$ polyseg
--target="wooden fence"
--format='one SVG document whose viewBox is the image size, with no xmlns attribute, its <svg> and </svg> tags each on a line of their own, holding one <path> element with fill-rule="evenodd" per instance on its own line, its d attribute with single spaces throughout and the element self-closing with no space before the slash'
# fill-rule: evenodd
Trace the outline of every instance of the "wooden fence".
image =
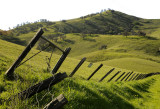
<svg viewBox="0 0 160 109">
<path fill-rule="evenodd" d="M 71 48 L 65 48 L 67 49 L 63 51 L 63 50 L 51 42 L 43 36 L 42 37 L 43 31 L 44 30 L 40 29 L 30 42 L 22 53 L 9 69 L 5 73 L 7 77 L 12 78 L 14 73 L 14 70 L 19 66 L 21 62 L 29 52 L 31 49 L 33 47 L 40 37 L 49 43 L 50 46 L 53 46 L 60 50 L 62 53 L 62 55 L 57 63 L 53 69 L 51 73 L 54 75 L 42 81 L 15 95 L 10 97 L 9 100 L 14 99 L 18 97 L 20 100 L 24 100 L 31 97 L 37 93 L 38 93 L 46 89 L 47 89 L 63 80 L 69 76 L 65 73 L 56 73 L 66 58 L 70 52 Z M 153 75 L 155 75 L 160 74 L 160 73 L 154 73 L 142 74 L 131 72 L 126 73 L 126 72 L 119 71 L 114 74 L 113 73 L 113 72 L 115 69 L 116 68 L 111 68 L 106 74 L 100 78 L 99 82 L 101 82 L 108 76 L 112 73 L 113 75 L 107 82 L 109 82 L 113 81 L 114 78 L 117 77 L 115 81 L 113 82 L 122 81 L 132 81 L 144 79 Z M 49 109 L 53 108 L 54 109 L 58 109 L 65 105 L 68 102 L 66 98 L 62 95 L 60 95 L 49 103 L 49 104 L 44 107 L 44 109 Z M 70 74 L 69 77 L 73 77 L 81 66 L 82 66 L 86 59 L 87 58 L 83 58 L 77 65 Z M 88 78 L 85 79 L 89 81 L 103 66 L 103 64 L 100 64 Z"/>
</svg>

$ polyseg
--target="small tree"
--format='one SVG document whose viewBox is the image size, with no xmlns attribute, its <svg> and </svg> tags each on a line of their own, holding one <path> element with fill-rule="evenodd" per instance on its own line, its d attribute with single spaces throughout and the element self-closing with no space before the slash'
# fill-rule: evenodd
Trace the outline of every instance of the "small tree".
<svg viewBox="0 0 160 109">
<path fill-rule="evenodd" d="M 122 31 L 122 35 L 127 36 L 125 37 L 129 36 L 129 32 L 128 31 L 124 31 L 123 33 Z"/>
<path fill-rule="evenodd" d="M 64 40 L 66 37 L 65 33 L 64 35 L 63 33 L 61 36 L 60 34 L 60 39 Z"/>
<path fill-rule="evenodd" d="M 140 36 L 144 36 L 145 38 L 146 34 L 146 33 L 142 31 L 138 31 L 138 35 Z"/>
<path fill-rule="evenodd" d="M 83 33 L 82 32 L 81 36 L 83 39 L 84 41 L 85 37 L 87 37 L 87 35 Z"/>
<path fill-rule="evenodd" d="M 99 49 L 102 50 L 103 49 L 107 49 L 107 45 L 101 45 Z"/>
</svg>

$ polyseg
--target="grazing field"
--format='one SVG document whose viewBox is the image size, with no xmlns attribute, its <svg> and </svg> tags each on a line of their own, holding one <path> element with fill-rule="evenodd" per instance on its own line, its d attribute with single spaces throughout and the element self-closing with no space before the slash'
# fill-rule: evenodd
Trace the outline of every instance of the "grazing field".
<svg viewBox="0 0 160 109">
<path fill-rule="evenodd" d="M 160 25 L 160 19 L 143 19 L 112 10 L 108 10 L 100 13 L 92 14 L 75 19 L 58 21 L 59 22 L 51 22 L 46 20 L 42 20 L 39 22 L 22 24 L 9 31 L 0 30 L 0 109 L 42 109 L 52 100 L 59 95 L 62 94 L 67 98 L 68 102 L 64 107 L 64 109 L 159 109 L 160 99 L 160 75 L 155 75 L 142 79 L 147 74 L 159 74 L 160 70 Z M 40 27 L 43 27 L 44 32 L 43 36 L 47 38 L 52 42 L 64 50 L 69 47 L 71 47 L 71 51 L 56 74 L 50 73 L 61 57 L 62 53 L 55 48 L 50 47 L 40 53 L 31 59 L 16 68 L 13 76 L 10 80 L 6 77 L 5 73 L 26 47 L 25 46 L 30 41 Z M 43 81 L 50 77 L 54 77 L 54 81 L 58 72 L 64 72 L 69 76 L 83 57 L 86 57 L 86 61 L 82 65 L 72 77 L 68 77 L 57 84 L 39 93 L 37 93 L 32 97 L 25 100 L 21 100 L 15 96 L 17 93 L 24 94 L 25 90 L 38 83 L 42 85 Z M 25 58 L 22 62 L 28 59 L 45 47 L 47 43 L 41 39 L 40 39 Z M 32 93 L 32 91 L 28 91 L 27 94 Z M 37 90 L 39 90 L 41 86 L 39 86 Z"/>
<path fill-rule="evenodd" d="M 6 41 L 0 40 L 0 82 L 0 108 L 18 109 L 31 108 L 33 109 L 42 108 L 48 103 L 49 103 L 52 98 L 58 96 L 61 92 L 68 99 L 69 103 L 63 107 L 66 109 L 74 109 L 78 108 L 81 109 L 88 108 L 86 109 L 109 108 L 115 109 L 119 108 L 122 109 L 126 108 L 131 109 L 137 108 L 141 109 L 144 108 L 157 109 L 159 105 L 159 90 L 158 86 L 160 82 L 159 81 L 160 76 L 154 76 L 143 80 L 127 82 L 116 82 L 112 81 L 109 83 L 106 81 L 113 76 L 117 71 L 128 72 L 132 70 L 125 70 L 127 69 L 116 68 L 114 72 L 106 78 L 102 82 L 98 82 L 102 76 L 106 74 L 109 70 L 114 67 L 104 65 L 88 82 L 86 79 L 100 64 L 98 63 L 93 63 L 92 67 L 89 68 L 88 66 L 91 62 L 85 62 L 72 78 L 67 78 L 61 82 L 47 90 L 41 92 L 41 93 L 37 94 L 29 99 L 24 101 L 18 101 L 20 100 L 15 101 L 5 102 L 10 96 L 22 91 L 38 82 L 44 80 L 52 75 L 46 70 L 47 66 L 46 61 L 46 56 L 50 57 L 50 53 L 44 51 L 34 58 L 30 60 L 23 65 L 16 69 L 15 73 L 16 75 L 16 79 L 11 81 L 5 79 L 4 74 L 5 72 L 17 58 L 22 51 L 25 47 L 11 43 Z M 70 74 L 77 64 L 79 60 L 68 57 L 60 68 L 59 72 L 67 72 L 67 74 Z M 58 61 L 59 55 L 53 54 L 51 65 L 53 69 L 53 67 L 56 63 Z M 38 50 L 33 49 L 26 58 L 37 52 Z"/>
<path fill-rule="evenodd" d="M 136 58 L 121 58 L 119 59 L 115 59 L 107 61 L 103 61 L 100 63 L 102 63 L 109 66 L 116 66 L 120 68 L 124 68 L 124 69 L 126 68 L 134 71 L 134 70 L 136 71 L 148 73 L 153 72 L 159 72 L 160 70 L 160 64 L 149 60 L 140 59 Z"/>
</svg>

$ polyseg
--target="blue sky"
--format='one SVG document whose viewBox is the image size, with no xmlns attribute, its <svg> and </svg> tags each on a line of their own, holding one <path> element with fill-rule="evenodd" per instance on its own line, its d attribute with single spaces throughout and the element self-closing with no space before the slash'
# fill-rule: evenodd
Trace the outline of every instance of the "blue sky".
<svg viewBox="0 0 160 109">
<path fill-rule="evenodd" d="M 143 18 L 152 19 L 160 19 L 160 13 L 159 15 L 160 8 L 159 3 L 160 5 L 160 0 L 1 0 L 0 5 L 1 3 L 0 10 L 0 14 L 1 12 L 0 19 L 0 29 L 7 30 L 9 27 L 12 28 L 18 24 L 20 24 L 27 21 L 32 22 L 36 21 L 40 19 L 47 19 L 51 21 L 55 21 L 71 19 L 80 17 L 89 14 L 99 12 L 103 9 L 108 9 L 108 8 L 116 10 L 132 15 Z"/>
</svg>

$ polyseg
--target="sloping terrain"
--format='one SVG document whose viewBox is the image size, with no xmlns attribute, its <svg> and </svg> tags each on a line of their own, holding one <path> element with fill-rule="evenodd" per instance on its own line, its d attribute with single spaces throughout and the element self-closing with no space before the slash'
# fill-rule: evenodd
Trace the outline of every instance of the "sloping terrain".
<svg viewBox="0 0 160 109">
<path fill-rule="evenodd" d="M 93 14 L 79 18 L 70 20 L 64 20 L 57 22 L 50 22 L 45 20 L 41 22 L 30 23 L 19 26 L 7 32 L 5 31 L 0 31 L 0 105 L 0 109 L 22 109 L 29 108 L 33 109 L 42 108 L 55 97 L 62 93 L 63 93 L 70 103 L 64 106 L 65 109 L 103 109 L 107 108 L 116 109 L 155 109 L 159 108 L 160 98 L 159 100 L 160 91 L 158 87 L 160 83 L 160 76 L 158 75 L 153 76 L 146 79 L 135 81 L 114 82 L 123 72 L 145 73 L 158 72 L 160 71 L 160 41 L 159 37 L 160 23 L 160 19 L 143 19 L 132 16 L 130 16 L 120 12 L 112 10 L 107 11 L 102 13 Z M 6 102 L 9 97 L 53 75 L 47 70 L 48 64 L 48 59 L 51 55 L 52 49 L 51 47 L 41 53 L 17 68 L 15 71 L 15 79 L 11 81 L 6 79 L 4 75 L 6 71 L 18 57 L 25 47 L 20 45 L 26 45 L 31 39 L 39 27 L 42 27 L 44 31 L 44 36 L 63 49 L 70 47 L 72 48 L 71 52 L 58 71 L 59 72 L 65 72 L 69 75 L 83 57 L 87 58 L 86 62 L 84 63 L 72 78 L 67 78 L 56 85 L 36 95 L 25 101 L 13 100 Z M 40 39 L 24 60 L 38 52 L 46 43 L 41 39 Z M 55 65 L 60 57 L 61 53 L 56 49 L 54 47 L 52 58 L 50 64 L 52 69 Z M 103 62 L 103 67 L 88 81 L 86 80 L 91 74 Z M 110 69 L 115 68 L 115 70 L 101 82 L 98 82 Z M 117 71 L 122 71 L 111 82 L 107 82 Z M 144 36 L 137 35 L 138 31 L 142 31 L 148 34 Z"/>
<path fill-rule="evenodd" d="M 111 108 L 115 109 L 119 108 L 122 109 L 126 108 L 131 109 L 137 108 L 142 109 L 147 107 L 148 109 L 158 108 L 159 100 L 159 88 L 157 87 L 159 84 L 159 76 L 152 77 L 142 80 L 130 82 L 115 82 L 107 83 L 107 80 L 115 73 L 119 70 L 128 72 L 127 70 L 121 69 L 116 68 L 116 71 L 112 72 L 114 73 L 108 77 L 102 82 L 97 81 L 108 71 L 113 67 L 105 66 L 89 81 L 84 80 L 97 68 L 99 64 L 95 64 L 90 68 L 87 67 L 89 63 L 87 62 L 80 68 L 73 78 L 68 78 L 59 83 L 51 88 L 36 95 L 26 101 L 12 101 L 8 104 L 6 104 L 5 99 L 23 90 L 36 83 L 45 79 L 46 78 L 52 75 L 45 70 L 47 66 L 45 62 L 45 56 L 49 56 L 50 54 L 46 52 L 43 52 L 23 65 L 18 68 L 15 72 L 17 76 L 17 80 L 9 81 L 4 78 L 4 74 L 5 72 L 22 51 L 24 47 L 1 40 L 0 41 L 0 61 L 0 72 L 0 108 L 19 109 L 30 108 L 35 109 L 44 107 L 53 97 L 57 96 L 62 92 L 70 102 L 63 108 L 68 109 L 73 109 L 77 108 L 82 109 L 86 108 L 90 109 L 105 108 Z M 79 61 L 71 58 L 67 58 L 62 66 L 61 65 L 60 71 L 64 72 L 65 70 L 68 74 L 73 70 L 75 66 Z M 54 54 L 52 60 L 52 64 L 50 65 L 55 65 L 55 62 L 58 60 L 59 56 Z M 28 54 L 31 55 L 38 51 L 34 49 Z"/>
</svg>

